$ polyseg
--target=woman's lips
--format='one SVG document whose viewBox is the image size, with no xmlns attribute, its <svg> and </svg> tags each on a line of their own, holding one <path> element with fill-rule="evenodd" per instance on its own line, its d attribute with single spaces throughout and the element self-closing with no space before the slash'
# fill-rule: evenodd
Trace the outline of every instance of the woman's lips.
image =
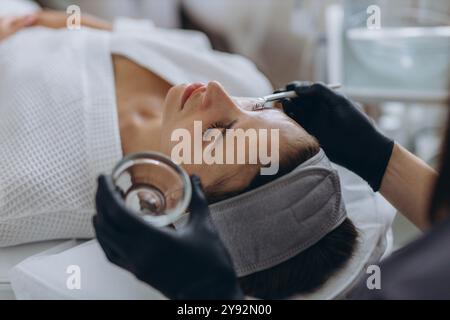
<svg viewBox="0 0 450 320">
<path fill-rule="evenodd" d="M 181 107 L 183 108 L 185 104 L 188 100 L 196 91 L 205 87 L 205 85 L 201 83 L 195 83 L 190 85 L 185 89 L 181 101 Z"/>
</svg>

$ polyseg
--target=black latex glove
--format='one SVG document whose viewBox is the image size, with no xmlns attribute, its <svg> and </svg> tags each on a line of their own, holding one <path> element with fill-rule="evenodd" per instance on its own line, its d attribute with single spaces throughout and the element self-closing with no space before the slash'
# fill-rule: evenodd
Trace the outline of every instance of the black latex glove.
<svg viewBox="0 0 450 320">
<path fill-rule="evenodd" d="M 210 213 L 201 186 L 199 178 L 195 177 L 191 178 L 193 192 L 190 207 L 191 216 L 187 226 L 181 230 L 177 231 L 167 228 L 158 228 L 150 226 L 141 219 L 135 216 L 126 208 L 122 199 L 117 193 L 110 177 L 100 176 L 96 200 L 98 214 L 94 217 L 93 221 L 98 240 L 109 260 L 115 264 L 131 272 L 139 279 L 147 283 L 171 299 L 243 299 L 243 295 L 239 286 L 230 256 L 217 234 L 207 225 L 207 218 Z"/>
<path fill-rule="evenodd" d="M 394 142 L 379 132 L 370 119 L 349 100 L 322 84 L 317 84 L 294 82 L 285 87 L 287 91 L 295 90 L 299 97 L 294 99 L 287 99 L 282 102 L 285 112 L 311 134 L 316 137 L 329 158 L 334 162 L 345 167 L 354 172 L 368 182 L 374 191 L 378 191 L 387 166 L 393 150 Z"/>
</svg>

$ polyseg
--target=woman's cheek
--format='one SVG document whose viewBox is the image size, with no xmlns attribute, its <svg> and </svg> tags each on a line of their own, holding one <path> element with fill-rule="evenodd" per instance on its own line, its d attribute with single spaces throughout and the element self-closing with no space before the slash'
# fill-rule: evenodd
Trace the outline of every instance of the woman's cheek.
<svg viewBox="0 0 450 320">
<path fill-rule="evenodd" d="M 163 116 L 163 129 L 165 124 L 169 124 L 172 122 L 178 121 L 176 119 L 180 116 L 181 108 L 181 91 L 180 86 L 175 86 L 177 87 L 172 87 L 168 92 L 164 103 Z"/>
<path fill-rule="evenodd" d="M 213 167 L 214 166 L 203 164 L 191 164 L 187 165 L 182 165 L 182 166 L 188 174 L 190 176 L 195 175 L 199 177 L 201 181 L 204 188 L 206 188 L 217 184 L 218 182 L 218 178 Z"/>
</svg>

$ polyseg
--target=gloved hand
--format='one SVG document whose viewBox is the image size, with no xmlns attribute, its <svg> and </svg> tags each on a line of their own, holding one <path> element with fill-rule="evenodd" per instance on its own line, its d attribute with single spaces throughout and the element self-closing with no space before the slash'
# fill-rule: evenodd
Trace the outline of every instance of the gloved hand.
<svg viewBox="0 0 450 320">
<path fill-rule="evenodd" d="M 285 87 L 287 91 L 295 90 L 299 98 L 282 100 L 285 113 L 297 122 L 307 131 L 318 139 L 321 146 L 332 161 L 351 170 L 368 182 L 374 191 L 378 191 L 387 166 L 393 150 L 394 142 L 379 132 L 369 118 L 350 101 L 322 84 L 317 84 L 294 82 Z"/>
<path fill-rule="evenodd" d="M 139 218 L 135 216 L 126 208 L 122 199 L 117 193 L 110 177 L 100 176 L 96 200 L 98 214 L 94 216 L 93 222 L 98 240 L 109 260 L 115 264 L 131 272 L 139 279 L 150 285 L 171 299 L 243 299 L 243 295 L 239 286 L 230 256 L 217 234 L 207 226 L 207 219 L 209 211 L 198 177 L 191 177 L 193 191 L 190 207 L 190 220 L 184 229 L 177 231 L 167 228 L 157 228 L 149 225 Z"/>
</svg>

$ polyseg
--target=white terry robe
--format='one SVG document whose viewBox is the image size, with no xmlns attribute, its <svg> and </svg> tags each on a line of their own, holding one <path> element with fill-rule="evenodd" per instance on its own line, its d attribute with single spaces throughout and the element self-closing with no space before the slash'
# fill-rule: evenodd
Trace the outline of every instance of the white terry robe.
<svg viewBox="0 0 450 320">
<path fill-rule="evenodd" d="M 272 89 L 266 78 L 247 60 L 241 57 L 212 51 L 206 37 L 196 32 L 157 29 L 148 24 L 137 24 L 123 19 L 112 33 L 84 28 L 80 31 L 54 30 L 43 28 L 26 29 L 0 43 L 0 247 L 43 240 L 74 238 L 91 238 L 94 234 L 90 219 L 95 212 L 94 200 L 97 176 L 102 173 L 109 173 L 122 156 L 116 107 L 112 53 L 121 54 L 148 68 L 173 84 L 215 80 L 221 82 L 230 93 L 237 96 L 257 96 L 269 93 Z"/>
</svg>

